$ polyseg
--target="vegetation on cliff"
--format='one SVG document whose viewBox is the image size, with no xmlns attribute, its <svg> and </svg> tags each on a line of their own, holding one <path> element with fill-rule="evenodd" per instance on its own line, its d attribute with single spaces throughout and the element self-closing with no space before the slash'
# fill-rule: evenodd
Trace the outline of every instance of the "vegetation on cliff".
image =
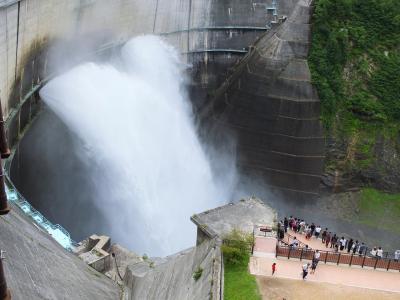
<svg viewBox="0 0 400 300">
<path fill-rule="evenodd" d="M 327 167 L 349 173 L 358 174 L 369 168 L 375 178 L 383 178 L 399 167 L 391 162 L 384 163 L 377 161 L 378 157 L 384 160 L 378 152 L 394 152 L 387 156 L 393 157 L 399 151 L 400 107 L 400 6 L 398 0 L 316 0 L 313 21 L 312 43 L 309 56 L 309 62 L 313 82 L 316 86 L 321 100 L 322 119 L 327 135 L 335 140 L 340 147 L 333 158 L 327 153 Z M 377 143 L 391 149 L 377 149 Z"/>
<path fill-rule="evenodd" d="M 342 118 L 349 118 L 381 124 L 400 121 L 400 6 L 397 0 L 317 0 L 313 18 L 313 27 L 312 44 L 309 59 L 313 80 L 317 87 L 321 100 L 323 121 L 326 127 L 330 127 L 338 116 Z"/>
</svg>

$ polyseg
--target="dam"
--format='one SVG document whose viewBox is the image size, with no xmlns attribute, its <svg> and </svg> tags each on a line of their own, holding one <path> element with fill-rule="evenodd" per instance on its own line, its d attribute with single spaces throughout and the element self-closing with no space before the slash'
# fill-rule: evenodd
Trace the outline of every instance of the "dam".
<svg viewBox="0 0 400 300">
<path fill-rule="evenodd" d="M 0 96 L 7 138 L 12 154 L 4 163 L 8 198 L 12 208 L 1 237 L 0 248 L 6 250 L 10 263 L 5 266 L 9 285 L 17 300 L 33 295 L 32 299 L 56 299 L 60 290 L 71 298 L 79 294 L 81 299 L 118 299 L 118 285 L 102 275 L 94 274 L 77 258 L 62 248 L 70 250 L 93 233 L 108 235 L 116 242 L 141 256 L 166 256 L 196 245 L 195 227 L 189 221 L 190 215 L 255 194 L 283 215 L 296 211 L 305 218 L 316 213 L 325 156 L 325 139 L 320 117 L 320 100 L 312 81 L 307 59 L 311 38 L 312 1 L 300 0 L 67 0 L 51 1 L 29 0 L 1 0 L 0 5 Z M 161 101 L 145 107 L 126 105 L 118 100 L 130 95 L 129 84 L 140 90 L 135 80 L 111 90 L 112 80 L 100 76 L 103 66 L 112 67 L 112 73 L 129 74 L 130 63 L 123 59 L 124 48 L 131 43 L 149 36 L 173 48 L 179 58 L 176 68 L 158 85 L 156 79 L 174 57 L 150 59 L 143 71 L 147 77 L 146 84 L 165 97 L 171 87 L 178 92 L 167 98 L 178 101 L 162 110 Z M 213 240 L 199 248 L 161 260 L 160 265 L 167 270 L 173 268 L 176 259 L 201 261 L 211 266 L 220 253 Z M 316 217 L 343 232 L 356 235 L 364 232 L 351 224 L 327 218 L 328 211 Z M 144 42 L 132 56 L 142 62 L 141 52 L 159 51 Z M 139 280 L 141 287 L 153 280 L 151 267 L 146 266 L 146 276 Z M 74 122 L 64 102 L 82 110 Z M 46 261 L 53 262 L 36 281 L 31 278 Z M 102 107 L 103 94 L 119 95 L 118 99 Z M 90 95 L 83 98 L 84 82 L 95 87 Z M 381 239 L 386 233 L 378 230 L 370 237 L 374 242 Z M 134 278 L 143 270 L 132 267 L 128 275 Z M 133 132 L 141 138 L 129 142 L 127 135 Z M 48 89 L 55 81 L 61 88 L 49 93 Z M 141 143 L 147 151 L 139 152 L 131 150 Z M 53 98 L 58 92 L 61 102 L 52 102 L 45 97 Z M 53 273 L 55 283 L 49 287 L 46 282 Z M 158 176 L 164 180 L 160 185 L 150 180 Z M 151 93 L 143 92 L 142 98 L 151 101 Z M 143 81 L 135 68 L 133 78 Z M 66 271 L 71 277 L 63 288 Z M 122 82 L 124 77 L 115 76 L 115 82 Z M 179 132 L 176 138 L 169 136 L 169 132 Z M 147 160 L 154 163 L 137 167 Z M 129 284 L 133 286 L 135 281 L 129 277 Z M 48 233 L 62 246 L 55 244 Z M 70 89 L 62 87 L 67 81 Z M 79 92 L 67 94 L 75 88 Z M 96 72 L 85 72 L 92 67 Z M 176 117 L 182 111 L 184 118 Z M 164 141 L 151 143 L 146 140 Z"/>
<path fill-rule="evenodd" d="M 75 240 L 80 240 L 99 230 L 113 236 L 126 236 L 120 225 L 115 232 L 110 232 L 111 224 L 117 222 L 110 217 L 116 215 L 107 211 L 107 201 L 100 205 L 95 202 L 109 192 L 105 191 L 96 197 L 96 181 L 100 182 L 110 170 L 91 170 L 83 160 L 83 145 L 79 145 L 78 131 L 72 133 L 57 113 L 42 104 L 38 90 L 54 74 L 62 73 L 87 59 L 100 63 L 107 63 L 116 56 L 127 39 L 140 33 L 157 35 L 177 49 L 186 68 L 188 98 L 194 114 L 205 127 L 214 125 L 209 119 L 214 113 L 208 111 L 211 106 L 216 107 L 223 99 L 213 92 L 220 86 L 225 87 L 232 77 L 238 76 L 234 73 L 226 79 L 233 70 L 242 70 L 242 66 L 236 65 L 244 58 L 248 61 L 252 55 L 251 44 L 269 40 L 269 32 L 286 41 L 287 47 L 303 52 L 298 54 L 285 50 L 285 60 L 274 59 L 280 68 L 287 65 L 293 54 L 298 62 L 305 57 L 309 33 L 307 12 L 300 10 L 294 12 L 296 21 L 285 22 L 286 17 L 293 14 L 296 1 L 273 1 L 244 3 L 240 1 L 210 1 L 206 3 L 182 1 L 170 4 L 159 1 L 148 3 L 142 11 L 140 2 L 124 1 L 111 3 L 98 3 L 94 1 L 85 1 L 66 7 L 59 3 L 52 9 L 59 10 L 71 8 L 73 22 L 58 23 L 50 29 L 61 31 L 47 34 L 38 45 L 39 38 L 34 41 L 35 48 L 30 47 L 23 64 L 17 59 L 14 74 L 18 88 L 13 87 L 10 96 L 4 95 L 1 99 L 15 98 L 14 94 L 24 95 L 34 88 L 38 89 L 22 103 L 19 115 L 9 120 L 9 142 L 14 145 L 16 138 L 33 119 L 36 110 L 41 112 L 19 143 L 10 167 L 11 178 L 17 188 L 26 199 L 51 222 L 62 224 Z M 221 133 L 233 142 L 224 143 L 225 151 L 213 150 L 218 152 L 237 153 L 238 161 L 238 169 L 255 171 L 262 180 L 286 195 L 291 192 L 297 197 L 302 194 L 314 196 L 319 184 L 318 177 L 323 159 L 323 146 L 318 120 L 318 101 L 315 94 L 291 107 L 287 105 L 295 95 L 278 97 L 271 100 L 267 96 L 247 93 L 255 87 L 248 86 L 240 91 L 237 110 L 243 111 L 242 106 L 253 97 L 255 110 L 263 106 L 263 121 L 257 125 L 255 115 L 239 117 L 249 124 L 240 127 L 255 126 L 267 134 L 254 132 L 255 127 L 243 131 L 230 130 L 230 134 Z M 229 198 L 229 187 L 233 185 L 236 163 L 234 158 L 224 157 L 227 161 L 224 166 L 216 166 L 220 173 L 232 173 L 231 178 L 220 176 L 226 187 L 223 195 L 203 198 Z M 9 17 L 6 29 L 11 27 L 15 35 L 13 40 L 9 38 L 11 29 L 5 32 L 8 43 L 15 41 L 16 51 L 25 43 L 27 33 L 20 31 L 26 25 L 17 23 L 13 28 Z M 15 13 L 21 23 L 27 18 L 21 18 L 21 13 L 29 12 L 30 3 L 18 2 L 7 4 L 3 10 L 8 14 Z M 275 32 L 280 22 L 284 22 L 282 31 L 291 32 L 290 25 L 304 24 L 301 39 L 282 36 Z M 294 70 L 288 70 L 283 75 L 289 83 L 296 79 L 287 78 L 287 72 L 304 72 L 295 85 L 310 79 L 307 65 L 296 64 L 288 65 Z M 279 105 L 282 110 L 297 111 L 310 111 L 317 119 L 312 120 L 308 115 L 292 124 L 294 115 L 281 116 Z M 126 16 L 126 25 L 122 13 L 140 7 L 139 11 L 146 16 Z M 264 77 L 275 73 L 272 69 L 257 62 Z M 212 139 L 220 133 L 213 133 L 204 137 L 204 142 L 218 148 Z M 301 87 L 282 86 L 282 90 L 304 93 Z M 258 84 L 260 78 L 245 78 L 242 82 Z M 297 134 L 293 128 L 308 127 L 311 131 Z M 259 161 L 269 161 L 260 175 Z M 293 161 L 287 162 L 291 169 L 279 163 L 285 161 L 285 155 Z M 14 104 L 3 103 L 5 114 Z M 110 12 L 104 16 L 103 11 L 109 11 L 118 15 L 118 20 L 114 20 Z M 289 148 L 302 148 L 301 153 L 292 153 Z M 285 127 L 290 131 L 280 133 L 275 130 Z M 271 84 L 277 80 L 274 75 L 267 80 Z M 107 20 L 97 24 L 100 14 Z M 257 159 L 251 166 L 245 159 Z M 303 169 L 312 164 L 314 169 Z M 117 191 L 107 198 L 116 197 Z M 96 176 L 89 176 L 90 172 L 96 172 Z M 178 243 L 172 252 L 179 250 Z M 199 211 L 208 208 L 201 205 Z M 265 150 L 256 145 L 265 145 Z M 21 79 L 17 74 L 21 68 Z M 310 141 L 315 141 L 316 145 L 310 145 Z M 120 114 L 117 109 L 112 115 Z M 70 214 L 77 216 L 71 220 Z M 149 246 L 140 249 L 144 252 Z M 216 202 L 213 206 L 224 202 Z"/>
</svg>

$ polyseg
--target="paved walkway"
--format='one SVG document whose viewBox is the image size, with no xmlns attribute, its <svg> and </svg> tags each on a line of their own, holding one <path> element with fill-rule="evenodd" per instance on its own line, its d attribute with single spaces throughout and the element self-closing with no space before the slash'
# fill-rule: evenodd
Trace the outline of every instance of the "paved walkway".
<svg viewBox="0 0 400 300">
<path fill-rule="evenodd" d="M 392 272 L 364 269 L 353 267 L 348 267 L 331 265 L 327 265 L 320 263 L 315 273 L 316 274 L 308 274 L 307 281 L 339 284 L 356 287 L 380 290 L 400 293 L 400 272 Z M 279 259 L 268 257 L 255 257 L 251 257 L 249 266 L 251 275 L 271 276 L 271 266 L 273 262 L 277 262 L 277 271 L 274 276 L 284 278 L 302 280 L 301 271 L 302 273 L 302 265 L 306 262 L 284 259 L 286 258 Z"/>
</svg>

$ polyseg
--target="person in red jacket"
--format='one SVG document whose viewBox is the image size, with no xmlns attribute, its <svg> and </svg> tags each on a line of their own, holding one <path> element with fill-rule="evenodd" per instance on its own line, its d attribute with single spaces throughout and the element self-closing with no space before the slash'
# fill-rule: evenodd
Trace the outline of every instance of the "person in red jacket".
<svg viewBox="0 0 400 300">
<path fill-rule="evenodd" d="M 276 270 L 276 263 L 273 263 L 272 266 L 272 274 L 273 276 Z"/>
</svg>

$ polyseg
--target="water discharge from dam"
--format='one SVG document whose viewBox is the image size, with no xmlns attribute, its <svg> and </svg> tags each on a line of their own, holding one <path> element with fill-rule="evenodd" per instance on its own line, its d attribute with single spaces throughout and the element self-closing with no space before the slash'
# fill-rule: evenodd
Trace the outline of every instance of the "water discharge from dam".
<svg viewBox="0 0 400 300">
<path fill-rule="evenodd" d="M 43 100 L 80 140 L 71 151 L 78 151 L 81 163 L 85 165 L 94 188 L 90 201 L 103 213 L 108 224 L 109 234 L 116 241 L 138 253 L 148 253 L 152 255 L 166 255 L 194 245 L 195 237 L 195 228 L 189 219 L 190 215 L 222 204 L 228 200 L 235 180 L 234 159 L 218 159 L 218 170 L 225 176 L 216 176 L 214 172 L 214 162 L 197 137 L 190 103 L 186 96 L 183 73 L 185 65 L 180 62 L 178 52 L 155 36 L 141 36 L 130 41 L 122 47 L 120 57 L 113 63 L 105 64 L 85 63 L 50 81 L 39 93 Z"/>
</svg>

